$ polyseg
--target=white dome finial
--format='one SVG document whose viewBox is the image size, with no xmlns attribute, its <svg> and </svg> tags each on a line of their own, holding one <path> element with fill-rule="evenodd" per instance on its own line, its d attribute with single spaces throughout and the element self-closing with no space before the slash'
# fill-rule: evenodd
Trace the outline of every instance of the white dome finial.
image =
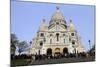
<svg viewBox="0 0 100 67">
<path fill-rule="evenodd" d="M 72 20 L 70 18 L 70 23 L 72 23 Z"/>
<path fill-rule="evenodd" d="M 59 6 L 56 6 L 56 9 L 59 10 Z"/>
<path fill-rule="evenodd" d="M 69 27 L 70 31 L 75 31 L 75 28 L 72 20 L 70 19 L 69 23 L 70 21 Z"/>
<path fill-rule="evenodd" d="M 43 23 L 44 22 L 47 20 L 43 19 Z"/>
</svg>

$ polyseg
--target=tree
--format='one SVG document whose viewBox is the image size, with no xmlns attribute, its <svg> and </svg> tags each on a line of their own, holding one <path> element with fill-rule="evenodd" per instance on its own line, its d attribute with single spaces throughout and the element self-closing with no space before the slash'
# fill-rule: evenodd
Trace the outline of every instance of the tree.
<svg viewBox="0 0 100 67">
<path fill-rule="evenodd" d="M 91 40 L 88 40 L 90 49 L 91 49 Z"/>
<path fill-rule="evenodd" d="M 18 40 L 15 34 L 11 34 L 11 55 L 15 55 L 16 47 L 17 43 L 18 45 Z"/>
<path fill-rule="evenodd" d="M 90 48 L 89 52 L 91 56 L 95 56 L 95 45 L 93 45 L 91 49 Z"/>
<path fill-rule="evenodd" d="M 32 41 L 30 41 L 30 46 L 32 43 Z"/>
<path fill-rule="evenodd" d="M 24 52 L 28 46 L 27 42 L 26 41 L 23 41 L 19 42 L 18 46 L 17 44 L 19 54 L 20 56 L 21 52 Z"/>
</svg>

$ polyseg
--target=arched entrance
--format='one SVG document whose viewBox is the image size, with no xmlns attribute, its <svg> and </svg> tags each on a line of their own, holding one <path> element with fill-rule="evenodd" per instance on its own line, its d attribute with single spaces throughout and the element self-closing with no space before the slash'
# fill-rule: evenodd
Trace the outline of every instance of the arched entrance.
<svg viewBox="0 0 100 67">
<path fill-rule="evenodd" d="M 55 53 L 60 53 L 60 48 L 55 48 Z"/>
<path fill-rule="evenodd" d="M 47 50 L 47 55 L 52 55 L 52 50 L 53 49 L 49 48 Z"/>
<path fill-rule="evenodd" d="M 55 52 L 54 57 L 59 58 L 61 57 L 60 48 L 55 48 Z"/>
<path fill-rule="evenodd" d="M 66 54 L 68 54 L 68 48 L 64 47 L 66 48 L 63 48 L 63 52 L 64 56 Z"/>
</svg>

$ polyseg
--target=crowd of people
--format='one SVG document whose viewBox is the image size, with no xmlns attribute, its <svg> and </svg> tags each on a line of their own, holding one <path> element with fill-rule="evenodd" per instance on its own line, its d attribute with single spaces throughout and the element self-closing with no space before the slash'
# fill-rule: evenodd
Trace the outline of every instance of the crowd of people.
<svg viewBox="0 0 100 67">
<path fill-rule="evenodd" d="M 55 54 L 54 56 L 50 55 L 44 55 L 46 54 L 40 55 L 42 54 L 36 55 L 32 55 L 34 54 L 28 55 L 27 54 L 15 55 L 16 56 L 11 55 L 11 59 L 26 59 L 39 60 L 49 59 L 53 59 L 66 58 L 84 58 L 88 56 L 90 54 L 83 52 L 81 53 L 75 53 L 61 54 Z"/>
</svg>

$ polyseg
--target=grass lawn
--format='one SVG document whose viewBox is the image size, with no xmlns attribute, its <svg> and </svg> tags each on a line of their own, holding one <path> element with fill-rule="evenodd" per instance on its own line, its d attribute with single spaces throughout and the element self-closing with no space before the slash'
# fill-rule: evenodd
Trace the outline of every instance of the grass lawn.
<svg viewBox="0 0 100 67">
<path fill-rule="evenodd" d="M 29 64 L 29 63 L 28 59 L 14 59 L 16 60 L 11 60 L 11 65 L 12 67 L 17 66 L 24 66 Z"/>
</svg>

